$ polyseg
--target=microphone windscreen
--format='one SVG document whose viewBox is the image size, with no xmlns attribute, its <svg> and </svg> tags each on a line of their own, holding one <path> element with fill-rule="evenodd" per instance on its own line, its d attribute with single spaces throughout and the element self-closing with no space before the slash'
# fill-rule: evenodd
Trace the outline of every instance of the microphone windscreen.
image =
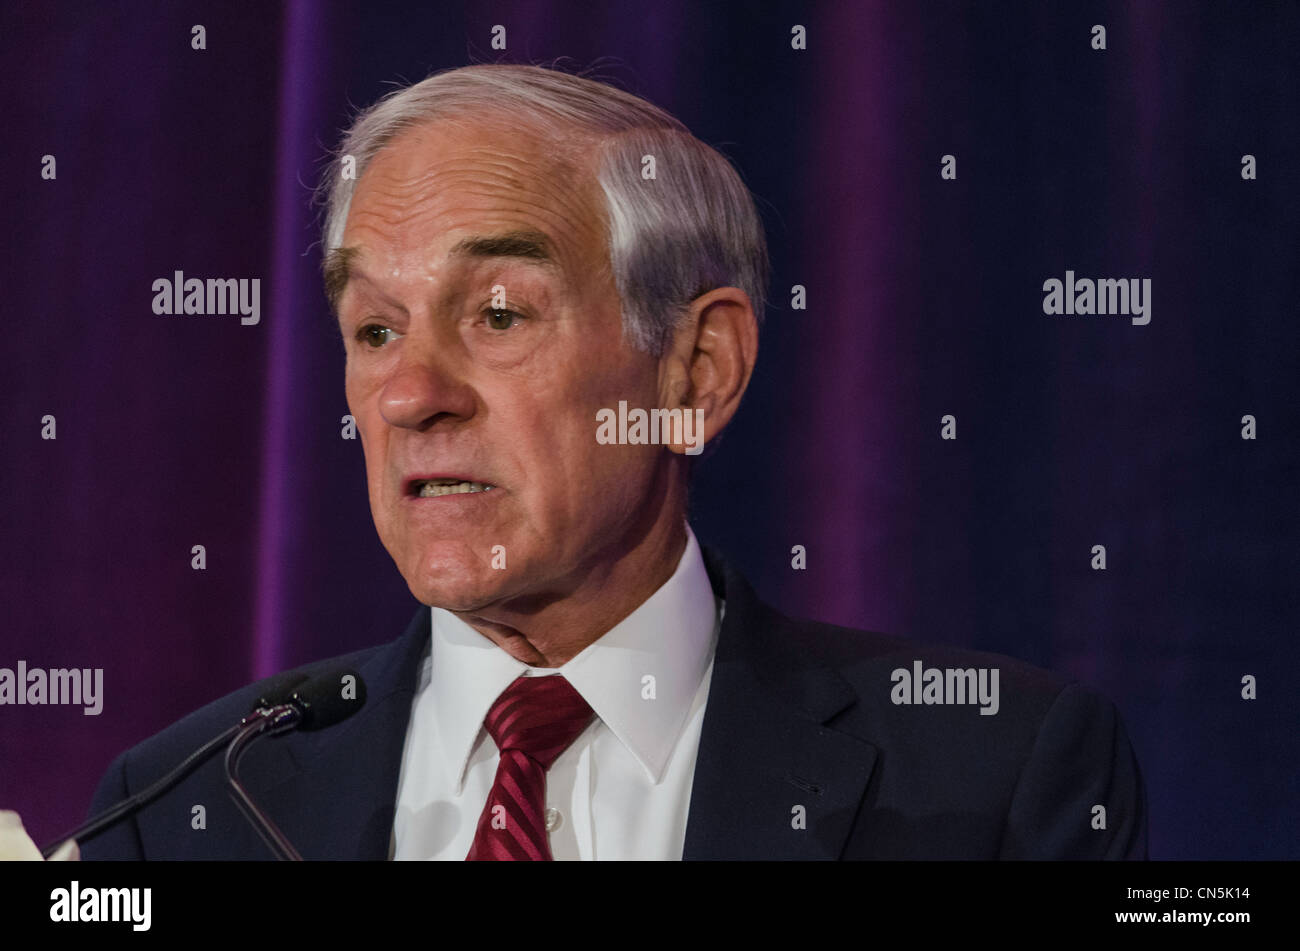
<svg viewBox="0 0 1300 951">
<path fill-rule="evenodd" d="M 293 693 L 291 701 L 302 710 L 303 718 L 298 728 L 307 731 L 320 730 L 343 721 L 361 709 L 367 699 L 364 681 L 356 672 L 344 669 L 337 669 L 312 679 Z"/>
<path fill-rule="evenodd" d="M 265 684 L 253 706 L 254 710 L 264 707 L 272 707 L 289 702 L 296 689 L 308 679 L 308 675 L 295 671 L 289 671 L 277 675 L 269 679 Z"/>
</svg>

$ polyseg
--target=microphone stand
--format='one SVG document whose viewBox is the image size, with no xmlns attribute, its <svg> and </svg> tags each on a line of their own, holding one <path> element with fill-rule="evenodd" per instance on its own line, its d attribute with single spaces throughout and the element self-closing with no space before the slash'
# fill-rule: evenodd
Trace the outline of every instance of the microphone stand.
<svg viewBox="0 0 1300 951">
<path fill-rule="evenodd" d="M 303 718 L 303 711 L 294 705 L 284 704 L 269 709 L 249 722 L 249 718 L 235 728 L 237 732 L 227 749 L 225 760 L 225 771 L 230 794 L 246 818 L 251 823 L 278 860 L 303 861 L 302 857 L 289 840 L 266 814 L 257 805 L 240 780 L 238 774 L 239 762 L 250 745 L 262 736 L 273 736 L 294 730 Z"/>
</svg>

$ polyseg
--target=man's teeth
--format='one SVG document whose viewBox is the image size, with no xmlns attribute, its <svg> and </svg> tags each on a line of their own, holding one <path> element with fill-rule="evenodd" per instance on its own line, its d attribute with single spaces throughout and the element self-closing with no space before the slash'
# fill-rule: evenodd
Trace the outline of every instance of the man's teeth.
<svg viewBox="0 0 1300 951">
<path fill-rule="evenodd" d="M 434 482 L 425 482 L 420 488 L 417 494 L 419 498 L 437 497 L 452 494 L 459 494 L 483 492 L 490 491 L 494 486 L 485 483 L 471 482 L 444 483 Z"/>
</svg>

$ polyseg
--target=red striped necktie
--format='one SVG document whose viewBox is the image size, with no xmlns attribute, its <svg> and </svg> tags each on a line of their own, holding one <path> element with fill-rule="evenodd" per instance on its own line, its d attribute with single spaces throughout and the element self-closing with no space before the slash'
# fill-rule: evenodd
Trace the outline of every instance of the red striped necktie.
<svg viewBox="0 0 1300 951">
<path fill-rule="evenodd" d="M 494 782 L 483 810 L 467 860 L 553 860 L 544 819 L 546 773 L 557 758 L 574 741 L 592 719 L 593 710 L 561 674 L 535 677 L 520 676 L 499 696 L 483 722 L 501 754 Z"/>
</svg>

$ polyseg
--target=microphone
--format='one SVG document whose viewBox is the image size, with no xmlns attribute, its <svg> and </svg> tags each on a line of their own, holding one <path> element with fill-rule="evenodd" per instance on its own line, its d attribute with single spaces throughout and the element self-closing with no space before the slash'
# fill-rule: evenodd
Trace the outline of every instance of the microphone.
<svg viewBox="0 0 1300 951">
<path fill-rule="evenodd" d="M 290 698 L 299 686 L 309 679 L 307 674 L 294 671 L 290 671 L 271 677 L 266 687 L 254 704 L 254 711 L 279 705 L 285 702 Z"/>
<path fill-rule="evenodd" d="M 302 711 L 302 719 L 297 728 L 306 731 L 317 731 L 334 725 L 348 718 L 361 709 L 366 699 L 366 686 L 360 675 L 351 670 L 339 669 L 315 678 L 293 692 L 288 703 Z"/>
<path fill-rule="evenodd" d="M 270 709 L 278 707 L 291 699 L 300 684 L 309 679 L 306 674 L 290 671 L 271 678 L 248 716 L 198 749 L 171 771 L 140 792 L 118 803 L 52 842 L 40 851 L 46 860 L 64 843 L 72 838 L 80 842 L 88 841 L 144 807 L 172 788 L 234 738 L 246 724 L 265 716 Z"/>
<path fill-rule="evenodd" d="M 239 763 L 247 749 L 262 736 L 276 736 L 293 730 L 316 731 L 335 725 L 357 712 L 365 704 L 366 692 L 363 679 L 354 671 L 338 669 L 316 677 L 292 693 L 287 702 L 264 710 L 264 715 L 243 723 L 227 749 L 225 763 L 228 791 L 238 807 L 275 856 L 281 860 L 302 861 L 302 857 L 284 834 L 256 803 L 241 782 L 238 773 Z"/>
</svg>

